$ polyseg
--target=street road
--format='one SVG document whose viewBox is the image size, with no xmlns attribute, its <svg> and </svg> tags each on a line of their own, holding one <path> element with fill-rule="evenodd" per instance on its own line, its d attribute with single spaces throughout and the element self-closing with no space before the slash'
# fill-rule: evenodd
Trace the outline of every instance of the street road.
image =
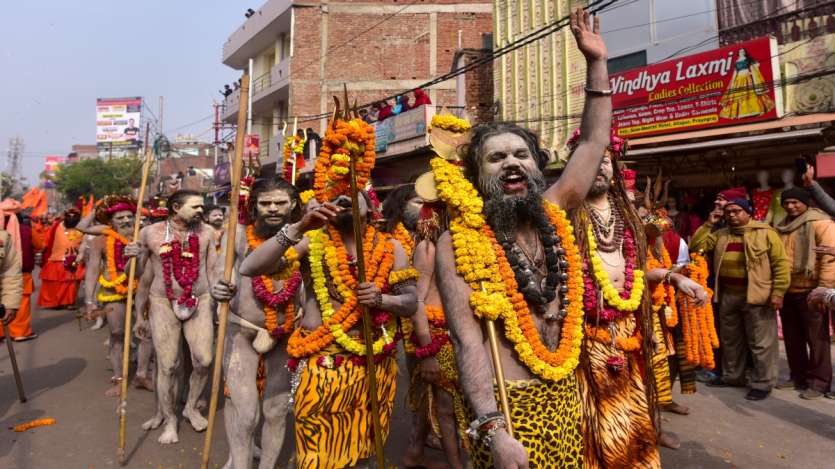
<svg viewBox="0 0 835 469">
<path fill-rule="evenodd" d="M 35 311 L 32 328 L 41 336 L 33 341 L 15 344 L 29 402 L 19 404 L 5 346 L 0 351 L 0 467 L 27 469 L 54 468 L 99 468 L 118 467 L 116 456 L 118 419 L 115 411 L 117 399 L 103 397 L 111 375 L 103 343 L 108 335 L 106 329 L 91 332 L 87 323 L 80 332 L 73 313 L 67 311 Z M 676 432 L 682 440 L 682 448 L 676 451 L 662 450 L 662 458 L 665 468 L 814 468 L 835 467 L 832 450 L 835 446 L 835 400 L 803 401 L 792 391 L 775 391 L 771 398 L 758 402 L 745 401 L 743 389 L 713 389 L 700 385 L 698 394 L 686 396 L 675 395 L 677 401 L 691 407 L 691 416 L 664 414 L 664 428 Z M 153 413 L 155 404 L 152 393 L 130 387 L 129 391 L 127 447 L 130 468 L 199 468 L 204 435 L 195 433 L 187 423 L 180 423 L 180 444 L 163 447 L 156 442 L 159 431 L 145 433 L 139 427 Z M 406 374 L 401 370 L 394 421 L 385 452 L 392 462 L 399 463 L 410 431 L 404 400 Z M 217 416 L 211 467 L 222 467 L 227 455 L 222 407 Z M 9 429 L 16 424 L 43 417 L 56 418 L 56 425 L 17 434 Z M 781 352 L 781 376 L 787 375 L 785 359 Z M 280 461 L 285 465 L 289 456 L 286 450 Z"/>
</svg>

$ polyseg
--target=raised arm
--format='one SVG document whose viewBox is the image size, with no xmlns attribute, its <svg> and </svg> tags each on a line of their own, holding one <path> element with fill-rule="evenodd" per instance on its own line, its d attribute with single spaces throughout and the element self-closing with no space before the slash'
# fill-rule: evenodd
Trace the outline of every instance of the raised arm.
<svg viewBox="0 0 835 469">
<path fill-rule="evenodd" d="M 610 140 L 610 132 L 612 108 L 607 68 L 607 50 L 600 33 L 600 24 L 599 17 L 594 17 L 592 26 L 589 21 L 590 15 L 581 9 L 576 9 L 571 16 L 571 28 L 580 50 L 585 57 L 587 66 L 586 97 L 580 129 L 581 133 L 579 143 L 561 176 L 545 193 L 546 199 L 557 204 L 566 209 L 576 208 L 581 204 L 599 171 L 604 152 Z"/>
<path fill-rule="evenodd" d="M 84 285 L 85 289 L 86 309 L 88 320 L 92 318 L 92 312 L 96 305 L 96 289 L 101 270 L 102 245 L 100 238 L 96 238 L 91 244 L 88 260 L 85 273 L 85 281 Z"/>
<path fill-rule="evenodd" d="M 95 219 L 95 210 L 91 210 L 89 214 L 81 219 L 76 228 L 78 230 L 85 234 L 97 236 L 98 235 L 102 235 L 107 227 L 108 226 L 104 225 L 96 224 Z"/>
</svg>

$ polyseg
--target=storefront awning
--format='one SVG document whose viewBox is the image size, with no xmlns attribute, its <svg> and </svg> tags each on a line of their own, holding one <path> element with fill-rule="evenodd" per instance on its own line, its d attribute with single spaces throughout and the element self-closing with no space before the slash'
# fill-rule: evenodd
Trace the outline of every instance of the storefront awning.
<svg viewBox="0 0 835 469">
<path fill-rule="evenodd" d="M 628 153 L 629 157 L 636 157 L 663 153 L 667 153 L 687 151 L 728 146 L 754 142 L 759 143 L 774 140 L 782 140 L 810 136 L 818 136 L 823 132 L 823 128 L 814 128 L 755 135 L 710 140 L 691 143 L 684 143 L 676 145 L 668 145 L 642 149 L 630 149 Z"/>
<path fill-rule="evenodd" d="M 634 139 L 629 141 L 630 147 L 635 147 L 654 144 L 713 137 L 738 133 L 763 131 L 780 128 L 822 123 L 827 122 L 835 121 L 835 113 L 816 113 L 751 124 L 714 128 L 701 130 Z"/>
</svg>

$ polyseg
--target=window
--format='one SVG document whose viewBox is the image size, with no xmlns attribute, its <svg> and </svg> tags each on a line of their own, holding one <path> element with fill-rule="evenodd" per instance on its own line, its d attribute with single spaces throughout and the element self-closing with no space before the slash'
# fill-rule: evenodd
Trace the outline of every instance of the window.
<svg viewBox="0 0 835 469">
<path fill-rule="evenodd" d="M 614 58 L 608 59 L 608 70 L 609 74 L 613 74 L 628 70 L 635 68 L 642 67 L 647 65 L 647 54 L 645 49 L 644 50 L 624 55 Z"/>
</svg>

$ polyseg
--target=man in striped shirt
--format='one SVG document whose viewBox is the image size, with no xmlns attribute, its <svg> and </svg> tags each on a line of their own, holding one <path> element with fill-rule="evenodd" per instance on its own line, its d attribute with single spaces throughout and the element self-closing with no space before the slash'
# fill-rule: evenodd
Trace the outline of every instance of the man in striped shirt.
<svg viewBox="0 0 835 469">
<path fill-rule="evenodd" d="M 779 236 L 769 225 L 751 219 L 752 207 L 746 199 L 733 199 L 724 206 L 724 215 L 727 226 L 712 233 L 705 226 L 695 234 L 691 249 L 713 252 L 713 260 L 716 294 L 720 299 L 719 318 L 722 349 L 722 376 L 707 383 L 712 386 L 745 386 L 746 356 L 750 350 L 754 367 L 748 383 L 750 387 L 746 400 L 762 400 L 768 396 L 777 379 L 778 352 L 776 310 L 780 310 L 790 279 L 790 264 Z"/>
</svg>

